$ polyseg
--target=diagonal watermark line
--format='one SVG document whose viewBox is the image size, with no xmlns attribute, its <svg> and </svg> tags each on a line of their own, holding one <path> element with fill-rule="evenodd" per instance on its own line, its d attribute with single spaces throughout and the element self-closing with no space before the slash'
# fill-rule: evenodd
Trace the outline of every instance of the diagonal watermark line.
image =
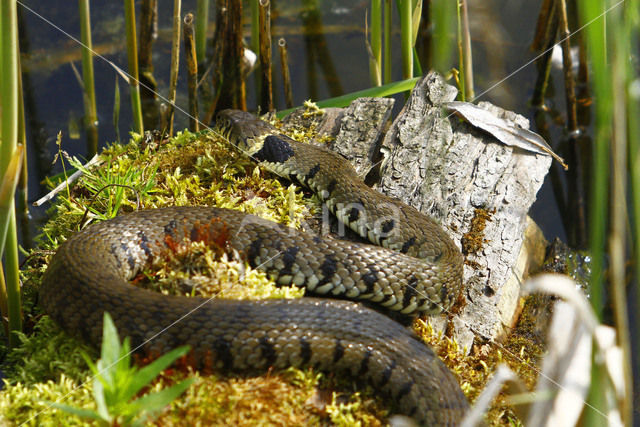
<svg viewBox="0 0 640 427">
<path fill-rule="evenodd" d="M 601 18 L 615 8 L 622 4 L 626 0 L 621 0 L 613 5 L 596 17 L 555 44 L 521 66 L 476 96 L 474 101 L 486 94 L 530 65 L 549 51 L 566 40 Z M 153 92 L 162 100 L 172 105 L 174 109 L 181 112 L 187 116 L 198 121 L 203 127 L 226 140 L 233 145 L 227 138 L 215 129 L 199 121 L 198 118 L 192 116 L 185 110 L 174 103 L 170 103 L 168 99 L 159 93 L 154 91 L 143 83 L 138 81 L 139 85 Z M 180 322 L 207 303 L 216 297 L 211 297 L 195 307 L 175 321 L 132 350 L 131 352 L 136 351 L 144 345 Z M 24 8 L 80 45 L 88 49 L 81 41 L 23 3 L 19 0 L 15 1 Z M 511 352 L 499 343 L 495 343 L 499 346 L 506 352 L 523 363 L 528 364 L 540 375 L 545 376 L 548 380 L 559 388 L 564 388 L 552 379 L 547 377 L 537 369 L 537 367 L 524 361 L 518 356 Z M 94 56 L 101 59 L 109 64 L 119 73 L 128 76 L 129 80 L 134 77 L 122 70 L 112 62 L 100 54 L 93 50 L 89 49 Z M 592 406 L 588 402 L 583 402 L 588 406 L 606 418 L 608 416 Z M 239 147 L 236 147 L 246 155 L 259 163 L 252 155 Z M 409 285 L 412 288 L 428 300 L 431 299 L 422 292 Z M 463 322 L 474 334 L 479 335 L 472 326 L 467 324 Z M 280 252 L 265 262 L 265 263 L 278 256 L 283 252 Z M 25 422 L 26 423 L 44 411 L 38 413 Z M 447 310 L 442 311 L 450 315 L 456 316 Z M 87 384 L 83 383 L 74 388 L 74 390 Z M 63 401 L 73 390 L 61 398 Z M 49 405 L 45 410 L 51 408 Z M 91 379 L 96 378 L 93 375 Z M 448 117 L 455 113 L 451 113 Z"/>
<path fill-rule="evenodd" d="M 441 314 L 445 314 L 458 320 L 470 331 L 477 337 L 484 337 L 485 335 L 477 330 L 474 326 L 470 324 L 459 316 L 458 314 L 454 313 L 442 306 L 442 304 L 435 302 L 423 291 L 408 283 L 405 286 L 424 298 L 428 301 L 438 306 L 441 310 Z M 550 377 L 540 370 L 539 367 L 532 363 L 524 360 L 519 355 L 514 353 L 497 341 L 489 340 L 489 343 L 499 347 L 502 351 L 521 363 L 528 366 L 541 377 L 543 377 L 556 387 L 567 392 L 567 388 Z M 598 409 L 585 400 L 581 400 L 585 405 L 607 419 L 610 417 Z M 518 280 L 519 279 L 512 267 L 512 271 Z M 382 247 L 383 249 L 396 252 L 390 249 Z M 362 299 L 358 301 L 367 301 L 369 300 Z M 598 351 L 594 346 L 593 351 Z"/>
<path fill-rule="evenodd" d="M 19 0 L 15 2 L 28 11 L 72 40 L 79 45 L 88 50 L 97 58 L 101 59 L 114 68 L 115 71 L 121 76 L 125 76 L 130 80 L 134 80 L 133 76 L 96 51 L 90 48 L 80 40 L 28 6 Z M 173 106 L 174 110 L 178 110 L 186 116 L 198 122 L 203 128 L 224 139 L 237 149 L 258 163 L 261 163 L 251 153 L 232 143 L 221 133 L 215 128 L 210 127 L 208 124 L 201 122 L 198 118 L 191 115 L 183 108 L 172 102 L 167 98 L 142 82 L 137 80 L 138 85 L 143 87 L 153 93 L 159 98 L 165 102 Z"/>
<path fill-rule="evenodd" d="M 624 0 L 619 0 L 619 1 L 588 22 L 584 24 L 579 28 L 560 40 L 552 46 L 548 48 L 512 72 L 477 95 L 473 100 L 474 101 L 491 91 L 536 61 L 557 46 L 559 46 L 565 41 L 600 19 L 611 11 L 626 1 Z"/>
</svg>

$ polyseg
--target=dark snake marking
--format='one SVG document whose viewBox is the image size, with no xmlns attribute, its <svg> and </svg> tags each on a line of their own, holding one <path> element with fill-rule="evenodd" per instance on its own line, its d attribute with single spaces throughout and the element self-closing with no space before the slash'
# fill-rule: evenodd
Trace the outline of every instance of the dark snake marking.
<svg viewBox="0 0 640 427">
<path fill-rule="evenodd" d="M 44 275 L 39 299 L 45 311 L 67 331 L 98 345 L 101 341 L 103 312 L 110 312 L 122 337 L 129 336 L 133 347 L 144 344 L 142 351 L 156 355 L 182 344 L 191 345 L 193 360 L 201 365 L 226 371 L 254 372 L 274 368 L 310 366 L 368 382 L 382 394 L 390 397 L 398 410 L 425 425 L 457 425 L 469 406 L 453 374 L 412 332 L 382 314 L 354 302 L 311 298 L 256 301 L 213 300 L 162 295 L 127 284 L 159 251 L 168 237 L 179 241 L 201 224 L 210 224 L 210 233 L 225 233 L 229 238 L 228 245 L 252 265 L 266 272 L 282 286 L 293 283 L 306 286 L 311 293 L 368 300 L 404 314 L 438 312 L 449 307 L 462 289 L 462 258 L 456 247 L 435 222 L 409 207 L 393 202 L 362 184 L 344 158 L 327 151 L 278 135 L 273 128 L 245 113 L 227 110 L 221 114 L 233 140 L 244 152 L 261 153 L 262 164 L 285 176 L 293 175 L 327 201 L 331 210 L 359 200 L 363 214 L 351 221 L 347 212 L 340 217 L 354 230 L 394 250 L 402 250 L 407 255 L 384 248 L 312 236 L 237 211 L 203 207 L 179 207 L 141 211 L 93 225 L 76 234 L 59 247 Z M 386 218 L 383 236 L 362 218 L 372 221 Z M 392 221 L 395 209 L 411 220 Z M 282 248 L 280 252 L 266 242 Z"/>
</svg>

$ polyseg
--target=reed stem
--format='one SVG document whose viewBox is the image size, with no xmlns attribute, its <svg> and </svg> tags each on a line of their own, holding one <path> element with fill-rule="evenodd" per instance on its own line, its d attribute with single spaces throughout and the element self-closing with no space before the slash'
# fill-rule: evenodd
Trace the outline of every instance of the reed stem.
<svg viewBox="0 0 640 427">
<path fill-rule="evenodd" d="M 382 83 L 382 26 L 382 0 L 371 0 L 371 31 L 370 40 L 371 54 L 369 60 L 369 65 L 371 84 L 374 86 L 380 86 Z"/>
<path fill-rule="evenodd" d="M 16 203 L 17 219 L 21 225 L 21 240 L 23 248 L 30 249 L 34 246 L 31 235 L 31 231 L 29 226 L 30 220 L 28 196 L 28 168 L 27 155 L 22 155 L 23 160 L 21 168 L 20 177 L 16 199 Z M 26 130 L 22 73 L 18 72 L 18 135 L 17 140 L 23 144 L 27 152 Z M 18 68 L 21 69 L 20 64 L 20 57 L 18 57 Z"/>
<path fill-rule="evenodd" d="M 183 31 L 185 55 L 187 64 L 187 77 L 188 87 L 189 109 L 189 129 L 193 132 L 199 131 L 197 88 L 198 72 L 198 65 L 196 49 L 196 43 L 194 37 L 194 24 L 193 26 L 194 17 L 192 13 L 187 13 L 183 21 Z"/>
<path fill-rule="evenodd" d="M 293 99 L 292 90 L 288 60 L 288 55 L 286 41 L 284 38 L 280 38 L 278 42 L 280 57 L 282 74 L 285 97 L 285 103 L 287 108 L 293 108 Z"/>
<path fill-rule="evenodd" d="M 139 83 L 136 28 L 135 19 L 135 8 L 133 0 L 124 0 L 125 19 L 127 46 L 129 80 L 132 109 L 133 122 L 133 130 L 140 135 L 144 132 Z"/>
<path fill-rule="evenodd" d="M 138 51 L 138 65 L 140 80 L 140 95 L 142 104 L 144 109 L 143 122 L 144 127 L 154 129 L 159 126 L 160 116 L 157 94 L 158 89 L 158 85 L 154 76 L 153 55 L 153 45 L 154 41 L 157 37 L 157 10 L 158 4 L 157 0 L 142 0 L 140 7 L 139 29 L 140 31 Z"/>
<path fill-rule="evenodd" d="M 391 52 L 391 42 L 392 20 L 392 4 L 391 0 L 384 0 L 384 57 L 383 55 L 384 63 L 384 83 L 387 84 L 391 83 L 392 79 L 391 68 L 392 61 Z"/>
<path fill-rule="evenodd" d="M 412 30 L 413 27 L 412 22 L 411 0 L 401 0 L 399 3 L 399 9 L 401 25 L 401 46 L 403 70 L 403 79 L 408 79 L 413 77 L 413 54 L 412 43 L 413 39 Z"/>
<path fill-rule="evenodd" d="M 97 153 L 98 143 L 98 129 L 96 99 L 94 78 L 93 55 L 90 15 L 89 0 L 79 0 L 79 7 L 81 38 L 83 44 L 82 53 L 82 68 L 83 88 L 85 112 L 85 127 L 87 135 L 87 149 L 88 157 L 92 157 Z"/>
<path fill-rule="evenodd" d="M 536 33 L 531 49 L 536 52 L 545 50 L 542 57 L 536 61 L 538 72 L 537 78 L 531 102 L 534 107 L 540 108 L 544 106 L 545 102 L 545 95 L 548 87 L 551 67 L 552 48 L 556 41 L 558 21 L 558 13 L 556 13 L 556 0 L 545 0 L 540 11 L 537 24 Z"/>
<path fill-rule="evenodd" d="M 231 108 L 246 110 L 246 87 L 242 71 L 242 61 L 244 48 L 242 42 L 242 0 L 217 0 L 216 5 L 217 12 L 214 39 L 216 46 L 216 52 L 214 56 L 215 66 L 214 81 L 215 95 L 205 118 L 205 124 L 211 121 L 216 110 Z"/>
<path fill-rule="evenodd" d="M 559 0 L 557 10 L 560 35 L 562 42 L 563 64 L 565 91 L 565 95 L 567 111 L 567 129 L 570 135 L 575 135 L 578 129 L 577 118 L 577 112 L 575 90 L 575 84 L 573 72 L 573 67 L 571 55 L 570 33 L 568 25 L 567 10 L 566 0 Z"/>
<path fill-rule="evenodd" d="M 0 5 L 0 45 L 2 78 L 0 80 L 0 105 L 2 105 L 2 118 L 0 126 L 0 177 L 5 177 L 16 151 L 18 132 L 18 55 L 17 8 L 16 0 L 1 0 Z M 4 251 L 5 263 L 5 278 L 8 303 L 9 333 L 9 343 L 11 347 L 18 344 L 18 337 L 14 332 L 22 331 L 22 320 L 17 237 L 14 198 L 14 191 L 8 195 L 7 211 L 0 219 L 0 259 Z"/>
<path fill-rule="evenodd" d="M 250 0 L 251 24 L 251 41 L 250 46 L 254 53 L 259 53 L 260 47 L 260 0 Z"/>
<path fill-rule="evenodd" d="M 464 77 L 464 92 L 467 100 L 472 100 L 475 98 L 474 85 L 473 66 L 471 42 L 470 31 L 468 16 L 468 9 L 467 0 L 459 0 L 459 7 L 461 15 L 459 25 L 461 49 L 461 57 L 460 61 L 461 65 L 461 73 Z"/>
<path fill-rule="evenodd" d="M 452 25 L 452 21 L 456 15 L 455 8 L 455 2 L 448 0 L 432 0 L 430 3 L 430 15 L 433 21 L 432 25 L 434 29 L 432 40 L 432 52 L 433 56 L 432 60 L 433 68 L 443 74 L 451 68 L 450 57 L 452 48 L 449 35 Z"/>
<path fill-rule="evenodd" d="M 585 29 L 588 50 L 591 54 L 592 78 L 595 97 L 598 101 L 595 105 L 596 120 L 595 127 L 590 212 L 590 221 L 589 232 L 591 257 L 590 300 L 596 314 L 601 320 L 603 315 L 606 230 L 608 220 L 609 178 L 609 143 L 612 131 L 613 94 L 611 84 L 611 70 L 608 63 L 608 50 L 606 20 L 598 17 L 605 16 L 604 3 L 584 0 L 579 3 L 579 9 L 583 23 L 591 23 Z M 589 394 L 584 414 L 585 425 L 603 425 L 602 414 L 607 412 L 606 382 L 606 371 L 594 356 Z"/>
<path fill-rule="evenodd" d="M 209 12 L 210 4 L 209 0 L 197 0 L 197 2 L 195 32 L 195 39 L 196 57 L 198 63 L 204 63 L 206 52 L 206 45 L 207 33 L 209 18 Z"/>
<path fill-rule="evenodd" d="M 181 23 L 181 0 L 174 0 L 173 17 L 172 43 L 171 58 L 171 66 L 168 99 L 168 107 L 165 122 L 170 136 L 173 135 L 173 124 L 174 118 L 177 84 L 179 68 L 179 55 L 180 45 Z"/>
<path fill-rule="evenodd" d="M 259 51 L 259 58 L 261 74 L 261 90 L 260 105 L 261 111 L 265 112 L 274 110 L 273 99 L 272 74 L 272 70 L 271 35 L 271 30 L 270 23 L 271 19 L 270 10 L 270 0 L 259 0 L 259 8 L 259 42 L 260 46 Z"/>
</svg>

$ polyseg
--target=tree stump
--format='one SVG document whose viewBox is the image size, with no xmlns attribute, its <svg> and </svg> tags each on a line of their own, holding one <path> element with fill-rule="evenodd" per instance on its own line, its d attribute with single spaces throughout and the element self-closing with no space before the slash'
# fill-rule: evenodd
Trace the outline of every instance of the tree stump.
<svg viewBox="0 0 640 427">
<path fill-rule="evenodd" d="M 389 100 L 370 98 L 357 99 L 348 109 L 331 109 L 328 115 L 315 117 L 314 125 L 321 133 L 334 135 L 336 142 L 331 147 L 350 159 L 362 177 L 383 158 L 376 189 L 413 206 L 436 219 L 449 234 L 465 256 L 464 278 L 466 285 L 465 304 L 451 320 L 453 334 L 462 348 L 470 350 L 475 336 L 484 340 L 496 340 L 513 324 L 518 306 L 521 282 L 526 269 L 526 263 L 521 253 L 529 219 L 527 214 L 551 164 L 551 157 L 504 145 L 491 135 L 474 127 L 446 110 L 446 103 L 454 100 L 458 90 L 445 83 L 441 76 L 432 72 L 418 82 L 409 99 L 382 139 L 381 135 L 385 128 L 392 106 Z M 484 102 L 478 106 L 523 128 L 529 128 L 528 119 Z M 447 314 L 429 319 L 436 328 L 447 329 Z"/>
</svg>

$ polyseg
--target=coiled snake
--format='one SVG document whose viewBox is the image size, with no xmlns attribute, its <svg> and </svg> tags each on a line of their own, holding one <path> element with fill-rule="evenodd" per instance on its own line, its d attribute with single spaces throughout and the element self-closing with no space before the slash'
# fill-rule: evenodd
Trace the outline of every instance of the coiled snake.
<svg viewBox="0 0 640 427">
<path fill-rule="evenodd" d="M 251 266 L 264 270 L 282 285 L 297 284 L 314 294 L 368 301 L 405 314 L 444 311 L 454 302 L 462 288 L 462 256 L 453 243 L 434 221 L 410 207 L 402 205 L 363 185 L 346 159 L 324 149 L 294 141 L 247 113 L 227 109 L 219 114 L 219 121 L 237 147 L 271 170 L 311 188 L 343 223 L 381 247 L 311 236 L 279 224 L 231 210 L 203 207 L 179 207 L 139 211 L 95 224 L 70 237 L 53 257 L 43 279 L 39 298 L 44 309 L 64 329 L 98 345 L 101 337 L 103 311 L 110 312 L 121 336 L 129 336 L 134 347 L 143 344 L 144 351 L 157 354 L 182 344 L 190 344 L 194 361 L 226 371 L 251 371 L 292 366 L 312 366 L 325 371 L 346 373 L 358 379 L 364 379 L 395 401 L 398 410 L 427 425 L 453 425 L 459 422 L 468 404 L 453 375 L 429 348 L 404 327 L 376 311 L 353 302 L 312 298 L 258 301 L 207 300 L 158 294 L 126 283 L 147 264 L 168 236 L 179 240 L 205 227 L 211 233 L 229 235 L 227 244 L 241 254 Z"/>
</svg>

